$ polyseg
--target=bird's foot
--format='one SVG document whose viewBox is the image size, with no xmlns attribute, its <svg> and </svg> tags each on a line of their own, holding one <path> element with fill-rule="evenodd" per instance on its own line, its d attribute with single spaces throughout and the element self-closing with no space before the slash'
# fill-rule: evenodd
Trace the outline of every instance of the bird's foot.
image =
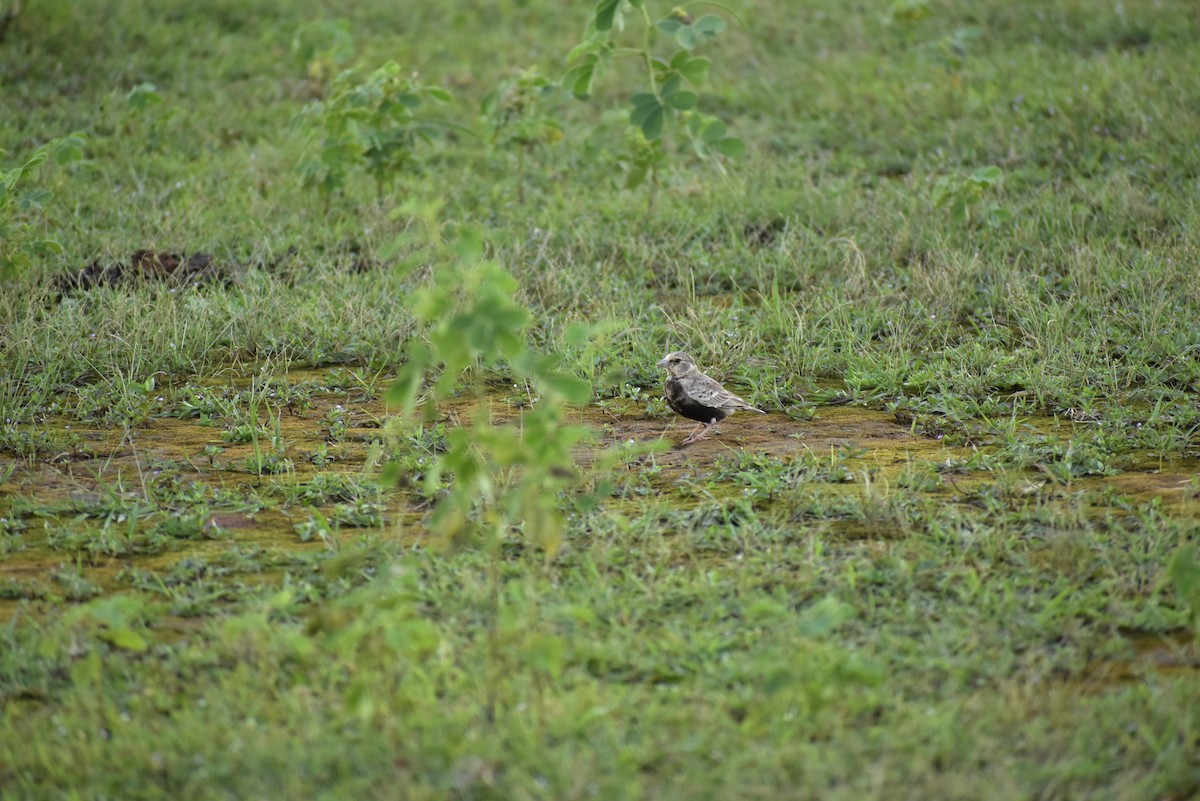
<svg viewBox="0 0 1200 801">
<path fill-rule="evenodd" d="M 679 445 L 682 447 L 688 445 L 705 438 L 709 435 L 711 431 L 715 431 L 715 429 L 711 429 L 706 425 L 696 430 Z"/>
</svg>

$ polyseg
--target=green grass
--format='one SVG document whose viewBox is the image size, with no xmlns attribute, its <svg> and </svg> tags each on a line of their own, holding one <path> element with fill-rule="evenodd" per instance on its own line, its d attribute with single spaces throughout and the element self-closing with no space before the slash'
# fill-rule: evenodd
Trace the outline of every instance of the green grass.
<svg viewBox="0 0 1200 801">
<path fill-rule="evenodd" d="M 0 700 L 0 784 L 12 797 L 801 798 L 1188 798 L 1200 791 L 1196 610 L 1179 554 L 1200 546 L 1200 436 L 1199 108 L 1200 24 L 1188 0 L 1028 4 L 931 0 L 925 19 L 889 21 L 888 4 L 734 2 L 740 20 L 700 51 L 713 61 L 700 103 L 747 143 L 747 155 L 718 169 L 671 141 L 656 192 L 622 189 L 626 165 L 613 142 L 586 144 L 605 109 L 624 107 L 645 69 L 620 61 L 586 103 L 552 92 L 539 108 L 562 126 L 563 141 L 517 149 L 492 144 L 479 105 L 491 87 L 530 65 L 558 78 L 594 4 L 472 3 L 158 2 L 84 3 L 27 3 L 0 46 L 0 169 L 11 170 L 56 136 L 85 134 L 83 161 L 41 164 L 21 185 L 54 193 L 37 211 L 7 211 L 11 244 L 52 237 L 63 247 L 0 281 Z M 515 420 L 536 398 L 504 363 L 465 377 L 436 420 L 405 429 L 385 392 L 425 327 L 411 304 L 468 228 L 480 230 L 531 314 L 527 343 L 592 384 L 594 401 L 564 415 L 598 432 L 557 500 L 566 520 L 556 554 L 535 547 L 537 522 L 517 517 L 496 539 L 444 548 L 430 512 L 453 476 L 427 481 L 484 390 L 494 424 Z M 436 114 L 450 124 L 383 190 L 359 170 L 330 198 L 304 187 L 295 167 L 316 154 L 316 136 L 299 115 L 343 66 L 374 69 L 391 60 L 454 95 Z M 680 347 L 771 417 L 727 422 L 716 444 L 626 457 L 613 472 L 589 472 L 595 453 L 623 441 L 655 441 L 671 424 L 654 361 Z M 147 250 L 213 256 L 219 279 L 64 290 L 61 276 Z M 390 459 L 404 474 L 396 486 L 379 486 L 377 465 Z M 971 175 L 994 165 L 1002 176 L 975 195 Z M 599 338 L 581 344 L 571 325 L 604 323 Z M 143 83 L 155 86 L 145 106 L 128 98 Z"/>
</svg>

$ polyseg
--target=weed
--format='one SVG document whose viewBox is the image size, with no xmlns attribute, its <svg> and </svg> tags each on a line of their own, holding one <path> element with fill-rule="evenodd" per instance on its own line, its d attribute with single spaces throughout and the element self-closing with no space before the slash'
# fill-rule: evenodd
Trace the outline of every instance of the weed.
<svg viewBox="0 0 1200 801">
<path fill-rule="evenodd" d="M 86 140 L 82 133 L 77 132 L 68 136 L 52 140 L 39 148 L 19 166 L 10 170 L 0 170 L 0 279 L 8 279 L 26 270 L 38 260 L 61 254 L 64 247 L 55 239 L 38 235 L 34 221 L 54 196 L 48 189 L 28 187 L 30 180 L 41 164 L 51 157 L 58 165 L 67 165 L 82 160 Z M 0 156 L 6 155 L 6 151 L 0 150 Z"/>
<path fill-rule="evenodd" d="M 443 131 L 444 123 L 417 114 L 422 105 L 447 102 L 451 95 L 443 88 L 422 83 L 415 74 L 404 76 L 398 63 L 389 62 L 361 79 L 355 70 L 346 70 L 332 81 L 327 99 L 312 103 L 299 119 L 321 133 L 319 157 L 306 159 L 297 167 L 306 185 L 317 188 L 328 206 L 331 196 L 344 187 L 352 169 L 363 168 L 373 179 L 380 195 L 411 168 L 415 160 L 414 149 L 420 142 L 429 143 Z"/>
</svg>

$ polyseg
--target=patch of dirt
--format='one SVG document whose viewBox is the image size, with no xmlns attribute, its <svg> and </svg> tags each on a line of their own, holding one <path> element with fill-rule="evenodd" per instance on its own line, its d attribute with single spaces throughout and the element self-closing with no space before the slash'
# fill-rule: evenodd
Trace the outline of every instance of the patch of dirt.
<svg viewBox="0 0 1200 801">
<path fill-rule="evenodd" d="M 304 263 L 299 259 L 297 247 L 293 246 L 274 258 L 260 257 L 245 263 L 219 261 L 210 254 L 197 252 L 186 256 L 177 252 L 148 249 L 137 250 L 125 261 L 104 261 L 97 259 L 79 270 L 59 275 L 52 282 L 58 300 L 71 293 L 87 292 L 99 287 L 135 286 L 147 283 L 159 283 L 179 288 L 216 285 L 229 286 L 240 275 L 250 270 L 259 270 L 272 274 L 290 286 L 296 285 L 305 274 Z M 357 244 L 350 243 L 336 262 L 337 268 L 354 275 L 384 270 L 388 265 L 366 256 Z"/>
<path fill-rule="evenodd" d="M 775 243 L 780 234 L 786 230 L 786 221 L 778 218 L 762 222 L 754 223 L 747 223 L 743 226 L 742 235 L 745 242 L 752 248 L 760 248 L 769 246 Z"/>
<path fill-rule="evenodd" d="M 103 265 L 99 259 L 78 271 L 58 276 L 53 286 L 60 295 L 75 291 L 89 291 L 97 287 L 114 287 L 132 283 L 161 282 L 180 287 L 212 283 L 231 284 L 234 271 L 230 267 L 220 264 L 209 254 L 197 253 L 187 256 L 165 251 L 139 250 L 133 253 L 127 262 L 111 262 Z"/>
</svg>

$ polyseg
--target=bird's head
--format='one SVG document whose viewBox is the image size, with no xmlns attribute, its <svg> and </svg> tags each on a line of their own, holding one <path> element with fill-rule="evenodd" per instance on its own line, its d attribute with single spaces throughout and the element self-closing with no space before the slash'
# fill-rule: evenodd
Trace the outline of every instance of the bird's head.
<svg viewBox="0 0 1200 801">
<path fill-rule="evenodd" d="M 686 353 L 679 351 L 668 353 L 662 360 L 656 362 L 657 366 L 665 368 L 671 376 L 677 377 L 682 377 L 690 372 L 698 370 L 695 362 L 691 356 Z"/>
</svg>

